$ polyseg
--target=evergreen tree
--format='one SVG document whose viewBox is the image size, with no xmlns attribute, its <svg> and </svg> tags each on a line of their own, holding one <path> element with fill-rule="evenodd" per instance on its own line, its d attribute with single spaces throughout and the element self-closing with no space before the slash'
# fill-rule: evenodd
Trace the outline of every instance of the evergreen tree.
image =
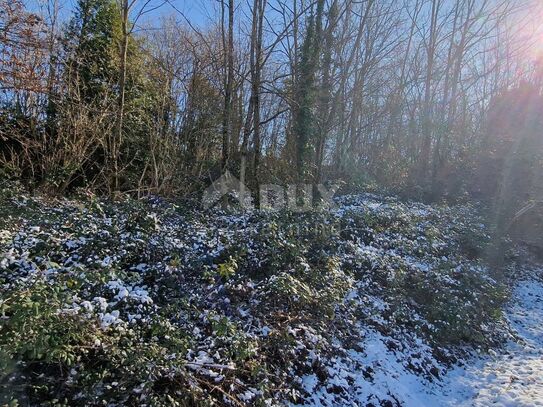
<svg viewBox="0 0 543 407">
<path fill-rule="evenodd" d="M 68 91 L 65 100 L 65 104 L 84 103 L 93 114 L 113 116 L 118 106 L 117 102 L 119 93 L 118 78 L 120 63 L 119 47 L 122 40 L 121 15 L 118 4 L 111 0 L 79 0 L 76 12 L 66 32 L 66 45 L 68 65 L 67 76 Z M 120 186 L 124 189 L 131 189 L 136 187 L 144 171 L 151 141 L 150 132 L 156 128 L 155 123 L 162 119 L 157 107 L 161 99 L 160 90 L 154 85 L 149 77 L 150 73 L 146 66 L 150 65 L 144 52 L 141 39 L 129 36 L 127 52 L 127 68 L 125 82 L 125 111 L 122 129 L 123 139 L 120 145 L 114 144 L 114 128 L 108 129 L 107 134 L 101 135 L 102 141 L 91 174 L 85 174 L 91 178 L 100 173 L 109 178 L 114 171 L 115 177 L 120 176 Z M 112 158 L 113 147 L 115 151 L 115 164 Z M 105 179 L 103 185 L 108 185 L 111 180 Z M 123 174 L 118 174 L 119 168 L 123 168 Z M 112 171 L 114 163 L 117 168 Z M 111 117 L 110 122 L 116 121 Z"/>
<path fill-rule="evenodd" d="M 110 0 L 78 0 L 75 14 L 69 25 L 66 35 L 68 58 L 68 74 L 72 85 L 77 87 L 83 100 L 90 102 L 103 100 L 104 94 L 111 91 L 116 81 L 115 74 L 118 63 L 118 57 L 116 56 L 115 43 L 120 27 L 120 19 L 117 5 Z"/>
</svg>

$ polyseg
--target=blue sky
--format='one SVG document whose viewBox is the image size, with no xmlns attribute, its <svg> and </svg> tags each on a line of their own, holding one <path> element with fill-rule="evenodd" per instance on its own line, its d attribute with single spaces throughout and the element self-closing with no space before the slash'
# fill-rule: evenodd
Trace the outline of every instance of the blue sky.
<svg viewBox="0 0 543 407">
<path fill-rule="evenodd" d="M 158 20 L 161 16 L 172 15 L 179 19 L 183 19 L 176 9 L 182 12 L 194 25 L 201 26 L 206 24 L 212 21 L 212 11 L 218 6 L 218 2 L 214 0 L 170 0 L 159 8 L 145 15 L 144 21 L 152 24 Z M 59 0 L 61 20 L 67 21 L 71 16 L 77 2 L 77 0 Z M 24 0 L 28 9 L 35 12 L 40 11 L 40 4 L 44 4 L 48 0 Z M 149 6 L 161 4 L 164 0 L 152 0 Z M 139 3 L 143 4 L 145 0 L 139 0 Z"/>
<path fill-rule="evenodd" d="M 166 4 L 154 12 L 149 14 L 148 19 L 153 19 L 161 15 L 178 14 L 175 9 L 177 9 L 184 13 L 185 16 L 190 19 L 191 23 L 196 25 L 201 26 L 207 23 L 211 17 L 208 10 L 212 10 L 213 4 L 209 4 L 216 2 L 212 0 L 170 0 L 171 6 L 170 4 Z"/>
</svg>

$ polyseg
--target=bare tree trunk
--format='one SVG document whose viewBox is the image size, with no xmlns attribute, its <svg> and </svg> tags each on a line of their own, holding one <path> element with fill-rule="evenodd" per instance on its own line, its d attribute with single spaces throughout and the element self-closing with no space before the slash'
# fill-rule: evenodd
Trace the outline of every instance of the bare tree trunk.
<svg viewBox="0 0 543 407">
<path fill-rule="evenodd" d="M 54 136 L 55 126 L 54 122 L 55 116 L 56 93 L 55 88 L 57 69 L 57 52 L 56 45 L 57 25 L 59 10 L 59 5 L 57 0 L 53 0 L 47 3 L 48 16 L 50 27 L 49 27 L 48 50 L 48 68 L 47 91 L 47 126 L 50 137 Z"/>
<path fill-rule="evenodd" d="M 431 153 L 432 137 L 432 81 L 434 73 L 434 66 L 436 53 L 437 35 L 437 29 L 438 17 L 441 4 L 441 0 L 432 0 L 430 29 L 429 36 L 429 42 L 427 46 L 427 62 L 424 87 L 424 97 L 422 123 L 422 133 L 423 137 L 420 161 L 419 183 L 426 184 L 430 162 Z"/>
<path fill-rule="evenodd" d="M 247 159 L 247 154 L 249 139 L 253 128 L 254 118 L 254 86 L 251 86 L 251 96 L 250 96 L 244 128 L 241 150 L 240 175 L 241 190 L 240 195 L 243 200 L 245 197 L 246 175 Z M 250 62 L 251 76 L 253 80 L 254 62 L 254 55 L 256 46 L 257 26 L 257 15 L 258 11 L 257 6 L 258 0 L 254 0 L 252 12 L 252 23 L 250 47 Z"/>
<path fill-rule="evenodd" d="M 254 139 L 254 151 L 253 173 L 255 184 L 256 193 L 255 198 L 257 206 L 260 206 L 259 188 L 260 188 L 259 170 L 261 155 L 261 129 L 260 116 L 261 104 L 260 95 L 262 63 L 263 20 L 267 0 L 254 0 L 254 7 L 258 7 L 258 13 L 255 48 L 255 54 L 251 62 L 252 90 L 253 105 Z"/>
<path fill-rule="evenodd" d="M 324 52 L 322 74 L 322 82 L 319 103 L 319 109 L 318 120 L 320 121 L 318 130 L 315 162 L 315 168 L 316 172 L 314 178 L 314 183 L 317 184 L 321 181 L 322 175 L 322 170 L 324 158 L 324 150 L 329 130 L 333 117 L 329 117 L 331 94 L 331 74 L 332 54 L 334 46 L 334 33 L 337 22 L 338 5 L 336 0 L 334 0 L 329 10 L 328 17 L 329 21 L 324 40 Z"/>
<path fill-rule="evenodd" d="M 253 116 L 253 104 L 252 99 L 249 103 L 248 109 L 247 116 L 244 128 L 242 144 L 241 149 L 240 172 L 240 189 L 241 187 L 240 195 L 241 199 L 245 199 L 246 176 L 247 158 L 248 141 L 250 136 L 252 124 Z"/>
<path fill-rule="evenodd" d="M 125 111 L 126 77 L 128 44 L 129 36 L 128 20 L 130 10 L 128 0 L 123 0 L 121 7 L 121 31 L 120 58 L 119 77 L 118 82 L 119 90 L 118 107 L 115 130 L 112 141 L 110 145 L 111 162 L 113 167 L 112 172 L 112 183 L 111 187 L 113 192 L 119 191 L 120 163 L 120 151 L 122 143 L 123 124 Z"/>
<path fill-rule="evenodd" d="M 234 0 L 229 0 L 228 9 L 228 38 L 226 42 L 225 38 L 224 29 L 223 27 L 223 41 L 225 56 L 226 73 L 225 82 L 224 110 L 223 115 L 222 144 L 222 170 L 224 173 L 227 169 L 229 157 L 229 148 L 232 129 L 232 102 L 234 67 L 233 35 L 234 13 Z M 223 0 L 222 0 L 223 14 L 225 5 Z"/>
</svg>

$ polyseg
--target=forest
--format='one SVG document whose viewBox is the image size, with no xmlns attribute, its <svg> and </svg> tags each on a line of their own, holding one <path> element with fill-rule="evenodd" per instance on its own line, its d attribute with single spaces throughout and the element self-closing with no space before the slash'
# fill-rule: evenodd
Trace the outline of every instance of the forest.
<svg viewBox="0 0 543 407">
<path fill-rule="evenodd" d="M 532 406 L 543 402 L 543 362 L 543 2 L 531 0 L 0 0 L 0 405 L 179 406 L 205 405 L 442 406 Z"/>
<path fill-rule="evenodd" d="M 227 2 L 207 5 L 212 20 L 199 29 L 177 5 L 98 0 L 78 1 L 72 11 L 58 0 L 40 1 L 38 10 L 18 0 L 2 2 L 1 27 L 2 65 L 1 158 L 3 175 L 20 179 L 33 187 L 61 194 L 83 187 L 108 196 L 121 192 L 139 195 L 186 196 L 200 191 L 227 169 L 246 184 L 342 182 L 349 186 L 375 185 L 432 202 L 444 198 L 455 201 L 469 194 L 477 199 L 494 200 L 501 194 L 516 206 L 538 197 L 540 189 L 540 124 L 543 63 L 541 12 L 538 2 L 482 0 L 444 1 L 255 1 L 250 4 Z M 168 11 L 150 21 L 146 16 L 168 6 Z"/>
</svg>

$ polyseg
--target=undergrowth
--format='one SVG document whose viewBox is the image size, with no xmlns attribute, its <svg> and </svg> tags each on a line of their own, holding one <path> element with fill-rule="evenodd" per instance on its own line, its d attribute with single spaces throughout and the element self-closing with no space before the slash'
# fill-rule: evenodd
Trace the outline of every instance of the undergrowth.
<svg viewBox="0 0 543 407">
<path fill-rule="evenodd" d="M 219 212 L 198 212 L 159 200 L 108 202 L 95 199 L 51 201 L 3 192 L 0 208 L 4 219 L 0 238 L 0 314 L 0 402 L 15 405 L 188 405 L 241 404 L 270 405 L 301 401 L 305 396 L 298 377 L 315 373 L 324 383 L 329 376 L 324 366 L 337 350 L 337 339 L 348 349 L 363 329 L 377 331 L 403 342 L 407 333 L 422 340 L 447 364 L 454 361 L 454 348 L 495 346 L 505 291 L 476 257 L 488 240 L 487 230 L 473 207 L 434 207 L 369 196 L 355 196 L 339 199 L 339 210 L 329 211 L 228 214 Z M 432 364 L 422 374 L 435 370 Z"/>
</svg>

